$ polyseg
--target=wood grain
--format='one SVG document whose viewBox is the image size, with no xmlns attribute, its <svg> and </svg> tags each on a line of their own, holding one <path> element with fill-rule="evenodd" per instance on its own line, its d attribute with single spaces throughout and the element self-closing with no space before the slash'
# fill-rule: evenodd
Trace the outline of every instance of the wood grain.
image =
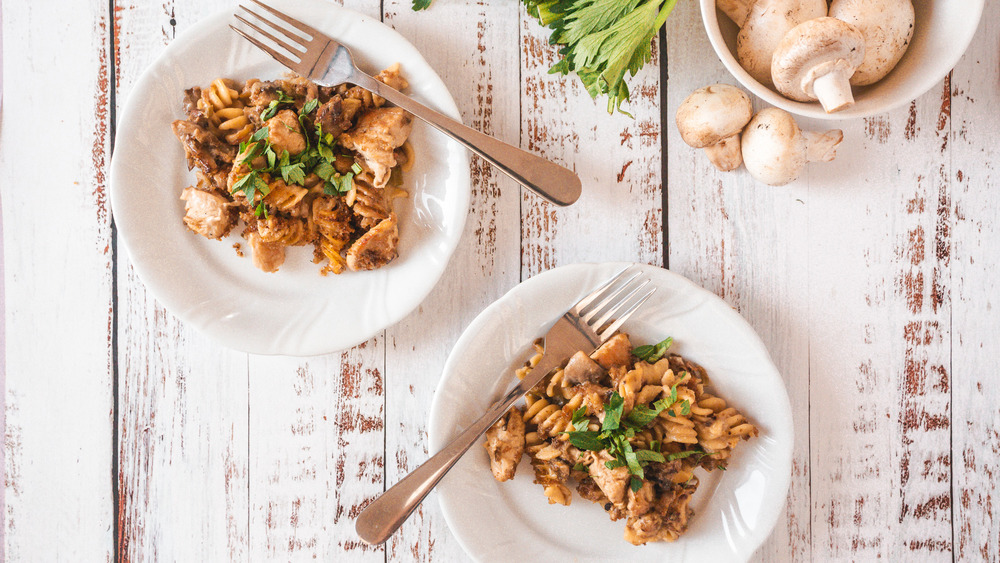
<svg viewBox="0 0 1000 563">
<path fill-rule="evenodd" d="M 786 510 L 768 541 L 758 551 L 755 558 L 765 561 L 811 560 L 809 383 L 808 302 L 808 189 L 803 182 L 779 189 L 759 185 L 742 169 L 724 174 L 713 167 L 702 151 L 690 148 L 680 139 L 673 117 L 679 104 L 695 89 L 717 82 L 737 84 L 717 58 L 704 55 L 712 50 L 701 24 L 699 9 L 694 3 L 680 3 L 667 22 L 667 106 L 664 118 L 668 165 L 667 185 L 670 268 L 719 295 L 740 312 L 760 335 L 784 379 L 793 408 L 794 434 L 793 471 Z M 755 99 L 756 110 L 768 106 Z"/>
<path fill-rule="evenodd" d="M 629 79 L 634 103 L 625 107 L 635 118 L 607 113 L 605 97 L 593 101 L 576 77 L 547 73 L 557 59 L 557 49 L 548 44 L 548 30 L 542 27 L 521 8 L 521 146 L 574 170 L 583 180 L 583 196 L 571 207 L 559 208 L 527 192 L 522 195 L 521 271 L 523 279 L 562 264 L 622 260 L 662 265 L 663 255 L 661 156 L 660 92 L 657 55 L 636 77 Z M 659 52 L 654 41 L 653 54 Z"/>
<path fill-rule="evenodd" d="M 0 131 L 0 197 L 3 201 L 6 347 L 4 506 L 3 552 L 9 560 L 75 560 L 104 561 L 113 558 L 111 473 L 112 455 L 112 239 L 106 192 L 106 167 L 110 151 L 110 100 L 109 21 L 106 2 L 81 1 L 53 11 L 38 3 L 3 3 L 4 96 L 3 121 Z M 59 44 L 45 30 L 59 30 Z M 47 131 L 45 149 L 36 141 Z M 66 85 L 71 83 L 74 95 L 66 96 Z"/>
<path fill-rule="evenodd" d="M 1000 157 L 995 130 L 1000 121 L 1000 71 L 997 60 L 1000 49 L 1000 4 L 988 2 L 977 35 L 970 49 L 953 73 L 951 85 L 950 183 L 952 212 L 950 218 L 950 288 L 952 426 L 951 430 L 953 465 L 952 494 L 954 557 L 960 561 L 1000 561 L 1000 405 L 1000 389 L 997 384 L 996 369 L 1000 355 L 1000 282 L 997 277 L 1000 266 L 997 244 L 1000 239 L 1000 204 L 997 197 Z"/>
<path fill-rule="evenodd" d="M 173 317 L 156 302 L 133 272 L 126 253 L 118 252 L 118 401 L 117 550 L 123 561 L 179 560 L 245 560 L 249 554 L 248 389 L 247 355 L 218 346 Z M 114 16 L 117 102 L 123 105 L 138 77 L 173 38 L 197 20 L 223 7 L 223 3 L 175 1 L 163 4 L 121 2 L 115 5 Z"/>
<path fill-rule="evenodd" d="M 386 483 L 389 487 L 429 457 L 427 427 L 429 410 L 446 358 L 465 327 L 486 306 L 519 282 L 519 186 L 477 157 L 471 160 L 472 193 L 471 206 L 461 241 L 437 287 L 416 311 L 387 331 L 386 368 Z M 408 38 L 446 82 L 462 114 L 465 123 L 507 141 L 517 143 L 519 132 L 519 91 L 515 80 L 518 70 L 517 49 L 496 49 L 495 45 L 517 45 L 518 11 L 515 3 L 477 2 L 437 2 L 426 12 L 413 13 L 409 0 L 385 1 L 385 22 Z M 465 559 L 464 553 L 447 527 L 440 510 L 436 496 L 433 492 L 387 545 L 387 558 L 396 561 L 452 561 Z M 479 447 L 466 455 L 482 455 Z"/>
</svg>

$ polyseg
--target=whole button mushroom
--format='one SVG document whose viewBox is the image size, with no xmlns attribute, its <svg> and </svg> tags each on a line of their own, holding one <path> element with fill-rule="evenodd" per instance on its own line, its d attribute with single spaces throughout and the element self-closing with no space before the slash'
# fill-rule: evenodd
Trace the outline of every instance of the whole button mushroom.
<svg viewBox="0 0 1000 563">
<path fill-rule="evenodd" d="M 716 84 L 697 89 L 685 99 L 678 108 L 676 114 L 676 123 L 682 139 L 689 145 L 695 148 L 704 148 L 709 159 L 720 171 L 729 171 L 738 168 L 742 162 L 740 142 L 740 133 L 753 114 L 752 104 L 748 95 L 738 88 L 727 84 Z"/>
<path fill-rule="evenodd" d="M 868 0 L 834 0 L 830 7 L 830 15 L 855 27 L 861 32 L 865 40 L 865 53 L 864 60 L 850 79 L 850 83 L 857 86 L 870 85 L 884 78 L 896 65 L 907 49 L 914 31 L 914 9 L 910 0 L 883 0 L 879 2 L 872 2 Z"/>
<path fill-rule="evenodd" d="M 788 98 L 799 101 L 812 101 L 818 99 L 827 113 L 833 113 L 854 104 L 850 79 L 865 57 L 865 39 L 858 29 L 836 18 L 824 17 L 804 22 L 791 29 L 780 42 L 773 55 L 771 72 L 775 87 Z"/>
<path fill-rule="evenodd" d="M 718 0 L 722 9 L 733 18 L 743 18 L 742 22 L 733 20 L 742 27 L 737 37 L 737 57 L 741 65 L 755 80 L 768 87 L 773 87 L 771 72 L 772 56 L 785 34 L 796 26 L 808 20 L 827 16 L 827 0 Z"/>
<path fill-rule="evenodd" d="M 836 155 L 836 149 L 844 137 L 840 129 L 821 132 L 801 131 L 792 116 L 783 110 L 776 108 L 768 108 L 755 115 L 744 131 L 742 141 L 742 151 L 744 163 L 751 176 L 764 183 L 774 186 L 784 185 L 798 178 L 807 163 L 817 161 L 832 161 Z"/>
</svg>

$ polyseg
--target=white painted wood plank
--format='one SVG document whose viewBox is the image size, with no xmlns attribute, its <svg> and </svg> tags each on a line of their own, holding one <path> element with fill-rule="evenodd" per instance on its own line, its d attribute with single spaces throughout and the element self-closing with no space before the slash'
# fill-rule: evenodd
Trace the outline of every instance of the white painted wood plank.
<svg viewBox="0 0 1000 563">
<path fill-rule="evenodd" d="M 0 197 L 3 201 L 6 347 L 4 528 L 4 554 L 10 561 L 111 560 L 113 552 L 112 452 L 112 260 L 105 169 L 109 154 L 109 25 L 107 2 L 90 1 L 67 4 L 44 2 L 3 3 L 4 107 L 0 138 Z"/>
<path fill-rule="evenodd" d="M 252 357 L 250 388 L 250 461 L 251 561 L 272 560 L 300 561 L 331 558 L 334 554 L 355 561 L 383 561 L 385 549 L 366 545 L 356 537 L 353 521 L 369 498 L 382 490 L 384 459 L 384 378 L 381 368 L 385 351 L 380 337 L 347 351 L 306 360 L 276 357 Z"/>
<path fill-rule="evenodd" d="M 118 259 L 119 349 L 118 550 L 122 559 L 140 561 L 246 560 L 249 552 L 248 423 L 247 355 L 217 345 L 167 313 L 150 295 L 135 274 L 121 244 Z M 133 92 L 133 83 L 180 31 L 226 5 L 221 2 L 177 2 L 162 5 L 136 2 L 118 4 L 115 9 L 116 55 L 118 78 L 117 102 L 120 108 Z M 178 117 L 182 116 L 181 96 L 178 92 Z"/>
<path fill-rule="evenodd" d="M 949 350 L 950 346 L 948 261 L 950 206 L 948 137 L 950 96 L 947 84 L 936 87 L 907 108 L 869 119 L 844 123 L 845 140 L 838 152 L 839 166 L 812 167 L 808 176 L 809 302 L 809 324 L 813 558 L 824 559 L 942 560 L 951 557 Z"/>
<path fill-rule="evenodd" d="M 739 85 L 713 53 L 703 28 L 697 3 L 680 3 L 667 22 L 668 98 L 664 124 L 668 144 L 667 163 L 669 262 L 671 270 L 686 276 L 725 299 L 751 323 L 765 344 L 784 379 L 792 405 L 795 436 L 793 455 L 793 473 L 785 512 L 768 541 L 758 551 L 754 559 L 766 561 L 810 560 L 809 389 L 808 351 L 807 216 L 808 191 L 802 184 L 784 188 L 771 188 L 756 184 L 744 169 L 726 173 L 714 168 L 701 150 L 692 149 L 681 140 L 673 118 L 678 106 L 693 90 L 718 82 Z M 757 110 L 767 106 L 755 99 Z"/>
<path fill-rule="evenodd" d="M 583 179 L 583 196 L 572 207 L 558 208 L 524 190 L 522 197 L 522 277 L 526 278 L 555 266 L 572 263 L 626 260 L 661 265 L 663 261 L 660 101 L 657 47 L 653 48 L 654 58 L 630 83 L 634 103 L 626 107 L 635 119 L 620 114 L 608 115 L 606 97 L 593 101 L 575 75 L 548 74 L 549 68 L 558 60 L 556 48 L 548 44 L 549 31 L 527 15 L 521 7 L 521 142 L 523 147 L 575 170 Z"/>
<path fill-rule="evenodd" d="M 431 403 L 445 360 L 462 331 L 483 308 L 519 282 L 520 188 L 481 159 L 472 158 L 473 191 L 470 211 L 461 242 L 440 282 L 417 311 L 386 332 L 386 485 L 392 485 L 429 457 L 427 427 Z M 518 40 L 518 9 L 516 3 L 474 3 L 439 0 L 426 12 L 412 13 L 409 0 L 386 1 L 385 21 L 409 39 L 443 78 L 461 110 L 465 123 L 516 145 L 519 137 Z M 401 530 L 388 541 L 388 559 L 396 561 L 455 561 L 467 559 L 442 517 L 436 495 L 432 493 Z M 467 455 L 486 455 L 477 446 Z"/>
<path fill-rule="evenodd" d="M 1000 124 L 1000 102 L 998 62 L 1000 55 L 1000 3 L 988 3 L 976 37 L 964 58 L 954 71 L 952 80 L 951 171 L 953 215 L 950 271 L 951 293 L 951 323 L 953 419 L 952 437 L 953 467 L 954 554 L 958 561 L 1000 561 L 1000 405 L 1000 388 L 997 384 L 996 369 L 1000 361 L 1000 294 L 1000 256 L 997 251 L 1000 240 L 1000 200 L 998 196 L 1000 153 L 996 132 Z"/>
<path fill-rule="evenodd" d="M 336 556 L 365 561 L 384 560 L 384 548 L 370 548 L 356 537 L 353 521 L 366 502 L 383 491 L 384 467 L 385 338 L 383 333 L 349 351 L 310 359 L 250 356 L 250 411 L 249 448 L 251 461 L 250 476 L 250 560 L 290 560 L 325 559 Z M 379 0 L 350 0 L 338 3 L 374 18 L 381 18 Z"/>
</svg>

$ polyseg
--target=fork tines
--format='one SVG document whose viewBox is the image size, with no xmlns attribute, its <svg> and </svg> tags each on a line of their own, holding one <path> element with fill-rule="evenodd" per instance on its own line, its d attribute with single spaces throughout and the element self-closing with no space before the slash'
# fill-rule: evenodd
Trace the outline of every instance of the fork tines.
<svg viewBox="0 0 1000 563">
<path fill-rule="evenodd" d="M 280 52 L 247 32 L 233 25 L 229 27 L 281 63 L 302 74 L 307 66 L 309 71 L 315 63 L 312 54 L 322 50 L 322 46 L 330 40 L 315 29 L 257 0 L 250 0 L 271 15 L 271 17 L 256 12 L 243 5 L 237 7 L 268 27 L 270 31 L 250 21 L 238 11 L 233 15 L 238 21 L 286 52 Z"/>
<path fill-rule="evenodd" d="M 571 311 L 580 316 L 585 323 L 593 328 L 603 340 L 611 336 L 655 291 L 655 287 L 647 287 L 651 281 L 643 277 L 634 266 L 625 269 L 605 284 L 580 301 Z"/>
</svg>

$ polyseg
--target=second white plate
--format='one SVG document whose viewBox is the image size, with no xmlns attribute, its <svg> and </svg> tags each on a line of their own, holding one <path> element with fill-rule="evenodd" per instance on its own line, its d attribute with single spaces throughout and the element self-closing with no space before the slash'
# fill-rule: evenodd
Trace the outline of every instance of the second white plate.
<svg viewBox="0 0 1000 563">
<path fill-rule="evenodd" d="M 675 339 L 672 350 L 704 366 L 716 391 L 760 428 L 760 437 L 741 443 L 726 471 L 698 472 L 701 484 L 691 503 L 695 513 L 687 533 L 675 542 L 632 546 L 623 539 L 623 522 L 611 522 L 602 508 L 575 495 L 570 507 L 548 504 L 525 456 L 514 479 L 501 484 L 493 479 L 485 451 L 478 445 L 465 455 L 437 488 L 445 519 L 467 552 L 478 561 L 592 560 L 597 561 L 730 561 L 747 559 L 768 536 L 784 506 L 790 478 L 793 435 L 791 409 L 781 377 L 753 329 L 721 299 L 680 276 L 658 267 L 641 267 L 658 291 L 625 326 L 634 343 L 655 343 L 670 335 Z M 530 344 L 573 304 L 628 264 L 575 264 L 551 270 L 522 283 L 481 313 L 462 335 L 448 360 L 431 409 L 430 450 L 435 453 L 475 419 L 514 382 L 511 368 L 527 357 Z"/>
</svg>

